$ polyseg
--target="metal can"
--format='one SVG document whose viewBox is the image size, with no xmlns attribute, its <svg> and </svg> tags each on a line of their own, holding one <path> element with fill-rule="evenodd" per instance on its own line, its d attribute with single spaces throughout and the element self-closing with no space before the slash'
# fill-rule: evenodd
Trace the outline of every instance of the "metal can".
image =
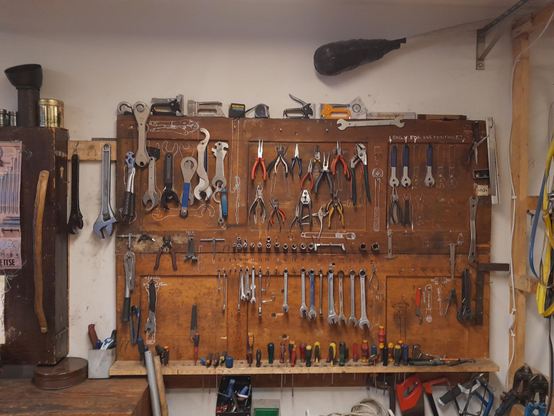
<svg viewBox="0 0 554 416">
<path fill-rule="evenodd" d="M 44 98 L 39 100 L 39 127 L 55 127 L 64 128 L 64 102 L 60 100 Z"/>
<path fill-rule="evenodd" d="M 9 119 L 7 110 L 3 109 L 0 109 L 0 127 L 9 126 Z"/>
<path fill-rule="evenodd" d="M 16 111 L 10 111 L 9 114 L 10 126 L 17 126 L 17 120 L 18 112 Z"/>
</svg>

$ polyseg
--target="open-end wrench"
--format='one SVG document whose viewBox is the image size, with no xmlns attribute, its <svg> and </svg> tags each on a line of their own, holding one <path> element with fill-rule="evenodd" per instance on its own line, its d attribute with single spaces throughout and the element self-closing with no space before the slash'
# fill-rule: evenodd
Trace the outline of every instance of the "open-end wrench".
<svg viewBox="0 0 554 416">
<path fill-rule="evenodd" d="M 244 286 L 244 275 L 242 267 L 239 268 L 240 287 L 240 295 L 241 301 L 245 301 L 246 299 L 245 291 Z"/>
<path fill-rule="evenodd" d="M 478 261 L 476 245 L 476 214 L 479 198 L 475 196 L 469 197 L 470 213 L 470 231 L 471 237 L 469 250 L 468 261 L 469 264 L 474 264 Z"/>
<path fill-rule="evenodd" d="M 101 173 L 101 211 L 93 226 L 94 233 L 100 238 L 105 238 L 104 231 L 106 232 L 107 236 L 111 236 L 114 230 L 114 225 L 117 221 L 111 207 L 110 200 L 111 174 L 111 145 L 108 143 L 104 143 L 102 150 Z"/>
<path fill-rule="evenodd" d="M 302 304 L 300 308 L 300 314 L 301 318 L 305 318 L 307 317 L 308 309 L 306 304 L 305 291 L 305 287 L 306 269 L 302 267 L 301 272 L 301 292 Z"/>
<path fill-rule="evenodd" d="M 212 179 L 212 185 L 214 189 L 220 187 L 221 189 L 225 188 L 227 183 L 224 172 L 224 162 L 229 146 L 226 142 L 217 142 L 211 150 L 216 159 L 216 169 L 214 177 Z"/>
<path fill-rule="evenodd" d="M 226 306 L 226 296 L 227 280 L 227 276 L 226 271 L 227 270 L 223 269 L 223 302 L 222 311 L 225 312 Z"/>
<path fill-rule="evenodd" d="M 402 153 L 403 169 L 403 173 L 401 181 L 402 186 L 405 187 L 409 187 L 411 184 L 411 180 L 409 176 L 409 148 L 407 144 L 403 145 Z"/>
<path fill-rule="evenodd" d="M 289 309 L 288 302 L 288 270 L 289 269 L 285 268 L 283 273 L 284 279 L 284 299 L 282 309 L 285 313 L 288 313 Z"/>
<path fill-rule="evenodd" d="M 427 148 L 427 153 L 426 174 L 425 180 L 424 182 L 426 187 L 430 187 L 434 186 L 435 182 L 432 171 L 433 163 L 433 149 L 432 144 L 429 144 Z"/>
<path fill-rule="evenodd" d="M 400 184 L 396 174 L 397 166 L 397 148 L 394 144 L 391 148 L 391 174 L 389 182 L 389 185 L 393 188 L 397 187 Z"/>
<path fill-rule="evenodd" d="M 245 272 L 245 296 L 247 301 L 249 300 L 251 295 L 250 280 L 250 271 L 249 267 L 246 267 Z M 254 271 L 254 268 L 251 269 Z"/>
<path fill-rule="evenodd" d="M 352 323 L 355 328 L 358 322 L 357 319 L 355 315 L 355 281 L 356 273 L 353 269 L 350 272 L 350 299 L 351 313 L 350 317 L 348 321 L 348 325 Z"/>
<path fill-rule="evenodd" d="M 366 272 L 364 268 L 359 271 L 360 282 L 361 302 L 361 317 L 358 324 L 359 324 L 360 329 L 364 329 L 364 326 L 370 329 L 370 323 L 367 316 L 366 305 L 366 295 L 365 288 Z"/>
<path fill-rule="evenodd" d="M 251 288 L 251 298 L 250 300 L 251 304 L 255 304 L 256 302 L 255 292 L 256 288 L 255 281 L 255 267 L 252 267 L 252 271 Z M 261 274 L 261 270 L 260 268 L 260 272 Z M 261 297 L 260 300 L 261 302 Z"/>
<path fill-rule="evenodd" d="M 361 127 L 384 126 L 395 126 L 399 128 L 403 127 L 405 123 L 403 122 L 401 117 L 397 117 L 393 119 L 379 120 L 347 120 L 341 119 L 337 120 L 338 129 L 342 131 L 350 127 Z"/>
<path fill-rule="evenodd" d="M 206 170 L 207 158 L 207 148 L 210 137 L 208 130 L 202 127 L 199 132 L 204 133 L 205 137 L 197 146 L 198 158 L 197 173 L 199 177 L 199 181 L 198 185 L 194 188 L 194 195 L 197 200 L 202 201 L 202 193 L 205 193 L 205 201 L 207 201 L 211 198 L 213 191 L 210 186 L 209 181 L 208 174 Z"/>
<path fill-rule="evenodd" d="M 149 158 L 146 147 L 147 125 L 147 121 L 150 113 L 150 109 L 146 103 L 142 102 L 138 102 L 133 105 L 133 112 L 137 122 L 138 126 L 138 146 L 135 159 L 135 163 L 140 167 L 145 167 L 149 162 Z"/>
<path fill-rule="evenodd" d="M 335 324 L 339 323 L 339 318 L 335 311 L 334 296 L 334 269 L 329 269 L 327 273 L 328 283 L 328 316 L 327 320 L 328 324 Z"/>
<path fill-rule="evenodd" d="M 308 318 L 311 320 L 315 320 L 317 316 L 317 313 L 315 305 L 315 273 L 314 269 L 310 269 L 308 273 L 309 278 L 310 282 L 310 306 L 308 314 Z"/>
<path fill-rule="evenodd" d="M 180 216 L 184 218 L 188 217 L 188 207 L 193 205 L 195 199 L 193 191 L 191 187 L 191 181 L 193 177 L 196 172 L 197 166 L 197 160 L 191 157 L 186 157 L 182 159 L 180 166 L 184 182 L 182 195 L 181 196 L 181 207 Z"/>
<path fill-rule="evenodd" d="M 263 303 L 262 296 L 262 277 L 263 275 L 261 267 L 259 267 L 258 274 L 258 285 L 259 283 L 258 290 L 258 295 L 259 299 L 258 300 L 258 316 L 261 317 L 262 315 L 262 306 L 264 302 Z"/>
<path fill-rule="evenodd" d="M 150 157 L 148 167 L 148 188 L 143 198 L 143 203 L 147 212 L 151 211 L 159 205 L 160 198 L 156 190 L 156 160 L 154 157 Z"/>
<path fill-rule="evenodd" d="M 319 269 L 319 316 L 322 317 L 323 315 L 323 309 L 322 311 L 323 303 L 323 295 L 322 297 L 323 291 L 323 273 L 322 269 Z"/>
<path fill-rule="evenodd" d="M 160 201 L 165 210 L 169 210 L 169 206 L 168 203 L 172 201 L 178 204 L 179 202 L 179 197 L 175 191 L 173 183 L 174 179 L 174 157 L 172 153 L 168 153 L 165 155 L 164 166 L 164 189 L 162 193 Z"/>
<path fill-rule="evenodd" d="M 155 315 L 157 300 L 157 296 L 155 284 L 154 279 L 151 279 L 149 284 L 148 291 L 149 312 L 147 321 L 145 325 L 144 332 L 148 334 L 152 337 L 156 331 L 156 322 Z"/>
<path fill-rule="evenodd" d="M 348 320 L 344 314 L 344 295 L 343 288 L 344 272 L 345 271 L 341 270 L 338 272 L 339 284 L 339 324 L 342 324 L 343 321 L 346 326 L 348 324 Z"/>
</svg>

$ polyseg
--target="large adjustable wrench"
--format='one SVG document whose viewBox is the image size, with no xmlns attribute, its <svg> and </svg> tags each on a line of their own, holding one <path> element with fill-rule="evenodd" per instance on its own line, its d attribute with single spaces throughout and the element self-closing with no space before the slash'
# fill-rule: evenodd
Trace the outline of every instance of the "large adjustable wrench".
<svg viewBox="0 0 554 416">
<path fill-rule="evenodd" d="M 345 315 L 344 314 L 344 296 L 343 287 L 344 273 L 342 270 L 338 272 L 339 284 L 339 323 L 340 325 L 343 321 L 347 326 L 348 322 L 348 321 Z"/>
<path fill-rule="evenodd" d="M 307 317 L 308 309 L 306 303 L 305 291 L 305 287 L 306 269 L 302 267 L 301 272 L 301 292 L 302 304 L 300 308 L 300 314 L 301 318 L 305 318 Z"/>
<path fill-rule="evenodd" d="M 469 264 L 473 264 L 477 263 L 478 259 L 476 245 L 476 215 L 478 202 L 479 198 L 475 196 L 469 197 L 470 213 L 470 231 L 471 237 L 469 250 L 468 261 Z"/>
<path fill-rule="evenodd" d="M 210 185 L 207 170 L 206 172 L 207 158 L 207 152 L 206 154 L 208 143 L 209 143 L 210 135 L 207 129 L 201 127 L 200 132 L 204 134 L 205 138 L 197 145 L 198 158 L 197 173 L 199 177 L 199 181 L 198 185 L 194 188 L 194 195 L 197 200 L 202 201 L 202 193 L 206 194 L 205 201 L 207 201 L 211 198 L 213 191 Z"/>
<path fill-rule="evenodd" d="M 284 279 L 284 299 L 282 309 L 285 313 L 288 313 L 289 309 L 288 302 L 288 270 L 289 269 L 285 268 L 283 273 Z"/>
<path fill-rule="evenodd" d="M 147 152 L 146 144 L 147 128 L 147 122 L 150 113 L 150 109 L 146 103 L 142 102 L 138 102 L 133 105 L 133 112 L 135 116 L 138 126 L 138 146 L 135 158 L 135 163 L 140 167 L 145 167 L 149 162 L 149 156 Z"/>
<path fill-rule="evenodd" d="M 143 203 L 145 206 L 145 211 L 149 212 L 159 205 L 160 198 L 156 190 L 156 160 L 154 157 L 150 157 L 149 161 L 148 170 L 148 188 L 143 198 Z"/>
<path fill-rule="evenodd" d="M 308 273 L 309 278 L 310 282 L 310 306 L 308 314 L 308 318 L 311 320 L 315 320 L 317 316 L 317 313 L 315 305 L 315 273 L 314 269 L 310 269 Z"/>
<path fill-rule="evenodd" d="M 356 273 L 353 269 L 350 272 L 350 299 L 351 313 L 350 317 L 348 321 L 348 324 L 352 323 L 355 328 L 357 324 L 357 319 L 355 315 L 355 281 Z"/>
<path fill-rule="evenodd" d="M 347 120 L 341 119 L 337 120 L 338 130 L 344 130 L 350 127 L 360 127 L 383 126 L 395 126 L 399 128 L 403 127 L 405 123 L 403 122 L 401 116 L 393 119 L 379 120 Z"/>
<path fill-rule="evenodd" d="M 148 289 L 149 307 L 148 319 L 145 325 L 144 332 L 148 334 L 148 332 L 151 338 L 156 332 L 156 322 L 155 315 L 157 300 L 157 295 L 156 290 L 155 283 L 153 279 L 151 279 L 149 285 Z"/>
<path fill-rule="evenodd" d="M 339 323 L 339 318 L 335 311 L 334 296 L 334 269 L 329 269 L 327 273 L 328 283 L 328 312 L 329 312 L 327 320 L 328 324 L 335 324 Z"/>
<path fill-rule="evenodd" d="M 365 287 L 366 273 L 365 268 L 359 271 L 360 282 L 361 302 L 361 317 L 359 321 L 359 327 L 363 330 L 365 325 L 369 330 L 370 324 L 367 316 L 366 305 L 366 296 Z"/>
<path fill-rule="evenodd" d="M 102 150 L 101 175 L 101 211 L 93 226 L 94 233 L 100 238 L 104 238 L 104 231 L 106 231 L 107 236 L 111 236 L 114 230 L 114 224 L 117 222 L 113 211 L 111 207 L 110 200 L 111 176 L 111 145 L 108 143 L 104 143 Z"/>
<path fill-rule="evenodd" d="M 190 157 L 186 157 L 182 159 L 182 160 L 180 165 L 184 182 L 182 195 L 181 196 L 181 207 L 180 216 L 184 218 L 188 217 L 188 209 L 189 205 L 193 205 L 195 199 L 193 191 L 191 187 L 191 181 L 196 171 L 197 167 L 197 162 L 194 158 Z"/>
</svg>

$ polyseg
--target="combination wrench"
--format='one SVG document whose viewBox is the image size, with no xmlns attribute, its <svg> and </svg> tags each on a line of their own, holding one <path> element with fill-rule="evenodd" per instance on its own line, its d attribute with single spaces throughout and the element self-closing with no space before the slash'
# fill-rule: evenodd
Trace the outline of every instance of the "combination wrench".
<svg viewBox="0 0 554 416">
<path fill-rule="evenodd" d="M 323 273 L 322 269 L 319 269 L 319 314 L 321 318 L 323 315 L 323 295 Z"/>
<path fill-rule="evenodd" d="M 180 166 L 184 182 L 182 195 L 181 196 L 181 207 L 180 216 L 184 218 L 188 217 L 188 207 L 193 205 L 195 199 L 193 191 L 191 187 L 191 181 L 193 177 L 196 172 L 197 166 L 197 160 L 191 157 L 186 157 L 182 159 Z"/>
<path fill-rule="evenodd" d="M 147 151 L 146 145 L 147 127 L 147 121 L 150 113 L 150 109 L 146 103 L 142 102 L 138 102 L 133 105 L 133 112 L 137 122 L 138 126 L 138 148 L 136 153 L 135 162 L 139 167 L 145 167 L 149 162 L 149 157 Z"/>
<path fill-rule="evenodd" d="M 105 238 L 104 232 L 106 230 L 107 236 L 111 236 L 114 230 L 114 224 L 117 222 L 113 211 L 111 207 L 110 200 L 111 176 L 111 145 L 108 143 L 104 143 L 102 150 L 101 173 L 101 211 L 93 226 L 94 233 L 100 238 Z"/>
<path fill-rule="evenodd" d="M 347 120 L 341 119 L 337 120 L 338 129 L 342 131 L 350 127 L 361 127 L 384 126 L 395 126 L 399 128 L 403 127 L 405 123 L 403 122 L 401 117 L 397 117 L 393 119 L 383 120 Z"/>
<path fill-rule="evenodd" d="M 168 202 L 174 202 L 179 204 L 179 198 L 175 190 L 173 185 L 174 173 L 174 157 L 172 153 L 168 153 L 165 155 L 164 166 L 164 189 L 160 201 L 165 210 L 169 210 Z"/>
<path fill-rule="evenodd" d="M 406 143 L 403 147 L 402 151 L 403 173 L 401 181 L 402 186 L 405 187 L 409 187 L 411 184 L 411 180 L 409 176 L 409 148 L 407 144 Z"/>
<path fill-rule="evenodd" d="M 352 323 L 354 327 L 356 327 L 358 322 L 356 317 L 355 314 L 355 281 L 356 273 L 353 269 L 350 272 L 350 299 L 351 313 L 350 317 L 348 321 L 348 324 Z"/>
<path fill-rule="evenodd" d="M 335 311 L 333 284 L 334 285 L 333 277 L 334 279 L 334 273 L 333 269 L 329 269 L 327 273 L 328 283 L 328 310 L 329 312 L 327 320 L 328 324 L 335 324 L 339 323 L 339 318 Z"/>
<path fill-rule="evenodd" d="M 288 270 L 289 269 L 285 268 L 283 273 L 284 279 L 284 299 L 282 309 L 285 313 L 288 313 L 289 309 L 288 302 Z"/>
<path fill-rule="evenodd" d="M 306 269 L 302 267 L 301 272 L 301 292 L 302 304 L 300 308 L 300 316 L 301 318 L 305 318 L 307 317 L 308 309 L 306 304 L 305 291 L 305 287 Z"/>
<path fill-rule="evenodd" d="M 364 329 L 364 326 L 370 329 L 370 323 L 367 316 L 366 305 L 366 295 L 365 288 L 366 272 L 364 268 L 359 271 L 361 294 L 361 317 L 358 324 L 359 324 L 360 329 Z"/>
<path fill-rule="evenodd" d="M 424 182 L 426 187 L 430 187 L 434 186 L 435 182 L 432 171 L 433 163 L 433 148 L 431 144 L 429 144 L 427 148 L 427 154 L 426 175 L 425 180 Z"/>
<path fill-rule="evenodd" d="M 348 324 L 348 320 L 344 314 L 344 296 L 343 287 L 344 273 L 341 269 L 338 273 L 339 283 L 339 324 L 342 324 L 343 321 L 346 326 Z"/>
<path fill-rule="evenodd" d="M 256 302 L 255 292 L 256 288 L 255 281 L 255 267 L 252 267 L 252 271 L 251 288 L 251 296 L 252 296 L 250 300 L 251 304 L 255 304 Z M 261 267 L 260 269 L 260 274 L 261 272 Z M 260 296 L 260 300 L 261 302 L 261 298 Z"/>
<path fill-rule="evenodd" d="M 245 291 L 244 286 L 244 275 L 242 267 L 239 268 L 240 287 L 240 297 L 241 301 L 245 301 L 246 299 Z"/>
<path fill-rule="evenodd" d="M 470 231 L 471 237 L 469 250 L 468 261 L 469 264 L 473 264 L 477 263 L 478 259 L 476 245 L 476 215 L 479 198 L 475 196 L 469 197 L 470 213 Z"/>
<path fill-rule="evenodd" d="M 391 151 L 391 174 L 389 182 L 389 185 L 393 188 L 397 187 L 400 184 L 396 174 L 397 166 L 397 148 L 396 146 L 392 146 Z"/>
<path fill-rule="evenodd" d="M 245 296 L 247 301 L 249 300 L 251 295 L 251 291 L 249 279 L 250 275 L 250 271 L 249 267 L 246 267 L 245 272 Z M 254 271 L 254 268 L 251 269 Z"/>
<path fill-rule="evenodd" d="M 310 282 L 310 306 L 308 314 L 308 318 L 311 320 L 315 320 L 317 316 L 317 312 L 315 306 L 315 273 L 314 269 L 310 269 L 308 273 L 309 278 Z"/>
<path fill-rule="evenodd" d="M 148 168 L 148 187 L 146 192 L 143 198 L 143 203 L 147 212 L 151 211 L 159 205 L 160 198 L 156 190 L 156 160 L 154 157 L 150 157 Z"/>
<path fill-rule="evenodd" d="M 208 174 L 206 170 L 207 166 L 207 154 L 206 152 L 209 140 L 210 140 L 210 135 L 207 129 L 201 127 L 200 132 L 204 134 L 205 138 L 197 145 L 198 161 L 197 169 L 197 173 L 199 177 L 199 181 L 198 185 L 194 188 L 194 195 L 197 200 L 202 201 L 202 193 L 206 194 L 205 195 L 205 201 L 208 201 L 211 197 L 213 192 L 210 186 L 209 181 Z"/>
</svg>

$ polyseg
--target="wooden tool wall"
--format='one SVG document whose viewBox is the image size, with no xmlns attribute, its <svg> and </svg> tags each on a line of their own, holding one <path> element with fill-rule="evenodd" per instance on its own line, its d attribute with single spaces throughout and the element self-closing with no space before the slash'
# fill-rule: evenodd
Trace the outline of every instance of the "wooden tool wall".
<svg viewBox="0 0 554 416">
<path fill-rule="evenodd" d="M 145 337 L 147 343 L 171 346 L 171 360 L 192 360 L 194 347 L 189 339 L 191 306 L 197 303 L 200 356 L 225 350 L 236 359 L 245 359 L 247 332 L 255 335 L 254 350 L 261 348 L 265 360 L 268 342 L 273 342 L 278 352 L 278 340 L 284 333 L 298 344 L 320 342 L 325 351 L 329 341 L 345 341 L 349 346 L 364 339 L 378 345 L 378 326 L 385 325 L 388 343 L 402 339 L 410 345 L 419 344 L 425 352 L 483 359 L 489 354 L 489 283 L 486 275 L 485 284 L 483 325 L 459 324 L 453 306 L 445 318 L 446 300 L 451 288 L 456 288 L 461 303 L 461 271 L 466 268 L 470 240 L 469 197 L 475 194 L 475 183 L 488 184 L 472 179 L 472 170 L 487 167 L 486 145 L 479 148 L 479 165 L 462 166 L 461 160 L 471 146 L 472 136 L 471 121 L 442 121 L 406 120 L 403 129 L 392 126 L 338 129 L 335 120 L 226 119 L 222 118 L 178 118 L 151 116 L 148 123 L 148 146 L 159 147 L 162 155 L 156 166 L 158 194 L 163 191 L 163 155 L 171 151 L 175 156 L 174 187 L 180 197 L 184 183 L 179 165 L 183 157 L 197 157 L 196 145 L 205 136 L 198 130 L 205 127 L 210 133 L 208 152 L 210 181 L 215 172 L 215 159 L 210 151 L 218 140 L 229 144 L 225 165 L 229 211 L 223 227 L 218 224 L 218 207 L 216 203 L 195 201 L 189 209 L 189 218 L 181 218 L 176 204 L 168 211 L 159 206 L 148 214 L 141 202 L 147 187 L 147 168 L 137 169 L 135 184 L 137 219 L 130 223 L 118 223 L 117 235 L 150 233 L 157 241 L 137 243 L 133 238 L 132 250 L 136 253 L 136 284 L 131 303 L 142 309 L 141 337 L 148 314 L 147 284 L 153 275 L 158 283 L 155 340 Z M 363 168 L 356 166 L 358 203 L 353 207 L 349 182 L 344 176 L 340 164 L 333 181 L 344 207 L 345 227 L 340 224 L 337 213 L 332 216 L 330 229 L 326 216 L 321 239 L 317 238 L 320 227 L 316 217 L 312 227 L 304 227 L 304 238 L 299 228 L 289 229 L 301 191 L 298 170 L 286 177 L 282 166 L 264 182 L 260 169 L 255 180 L 250 179 L 259 139 L 263 139 L 265 164 L 276 158 L 276 145 L 288 146 L 286 157 L 291 160 L 297 142 L 305 174 L 316 145 L 332 159 L 337 140 L 341 143 L 347 164 L 354 155 L 356 143 L 363 143 L 367 149 L 371 204 L 365 198 Z M 344 314 L 350 317 L 350 270 L 356 270 L 356 317 L 360 320 L 360 269 L 366 269 L 368 280 L 375 266 L 376 275 L 367 291 L 367 309 L 371 330 L 327 323 L 328 287 L 326 273 L 329 268 L 334 268 L 334 304 L 339 313 L 339 271 L 344 270 Z M 401 209 L 409 199 L 411 226 L 389 224 L 390 195 L 390 150 L 394 144 L 398 150 L 398 179 L 402 177 L 402 145 L 409 144 L 411 188 L 398 187 Z M 129 343 L 129 324 L 120 321 L 125 291 L 123 257 L 128 250 L 126 239 L 117 238 L 117 261 L 118 360 L 138 360 L 138 350 Z M 125 153 L 137 150 L 137 125 L 133 116 L 119 116 L 117 130 L 117 207 L 121 206 L 125 184 Z M 319 309 L 319 269 L 323 270 L 323 315 L 312 321 L 300 317 L 301 295 L 300 268 L 315 269 L 315 306 Z M 264 274 L 262 299 L 275 301 L 262 304 L 262 316 L 258 315 L 258 304 L 239 302 L 239 267 L 261 268 Z M 277 198 L 288 218 L 280 232 L 277 222 L 272 226 L 247 216 L 258 185 L 262 185 L 264 200 L 269 213 L 271 209 L 270 198 Z M 477 212 L 477 245 L 480 262 L 489 261 L 491 212 L 489 199 L 481 197 Z M 164 236 L 171 236 L 179 270 L 173 272 L 170 255 L 162 255 L 159 271 L 154 271 L 155 258 Z M 431 189 L 424 186 L 427 144 L 434 145 L 433 173 L 436 183 Z M 344 243 L 345 253 L 339 248 L 321 248 L 316 252 L 292 250 L 291 245 L 318 243 Z M 331 199 L 326 181 L 317 194 L 310 192 L 314 214 Z M 422 306 L 423 324 L 415 315 L 416 291 L 419 286 L 431 296 L 431 303 Z M 456 279 L 450 280 L 449 243 L 456 243 Z M 289 313 L 283 313 L 283 271 L 289 270 L 288 289 Z M 194 236 L 196 261 L 183 261 L 189 236 Z M 393 230 L 393 259 L 387 259 L 387 230 Z M 216 244 L 216 256 L 212 259 L 212 244 L 199 241 L 216 237 L 226 239 Z M 248 243 L 247 250 L 233 250 L 238 238 Z M 472 293 L 475 293 L 475 269 L 471 269 Z M 217 270 L 222 271 L 221 288 L 218 292 Z M 306 278 L 306 299 L 309 308 L 309 282 Z M 329 238 L 336 233 L 347 233 L 344 238 Z M 271 250 L 266 249 L 266 237 L 271 237 Z M 227 272 L 227 284 L 224 290 L 223 269 Z M 376 253 L 370 249 L 375 243 L 380 247 Z M 276 241 L 282 247 L 277 251 L 272 247 Z M 366 253 L 359 250 L 361 243 L 367 246 Z M 314 170 L 314 182 L 318 175 L 318 165 Z M 485 132 L 484 122 L 480 122 L 480 131 Z M 191 186 L 199 182 L 196 175 Z M 225 296 L 226 310 L 222 311 Z"/>
</svg>

